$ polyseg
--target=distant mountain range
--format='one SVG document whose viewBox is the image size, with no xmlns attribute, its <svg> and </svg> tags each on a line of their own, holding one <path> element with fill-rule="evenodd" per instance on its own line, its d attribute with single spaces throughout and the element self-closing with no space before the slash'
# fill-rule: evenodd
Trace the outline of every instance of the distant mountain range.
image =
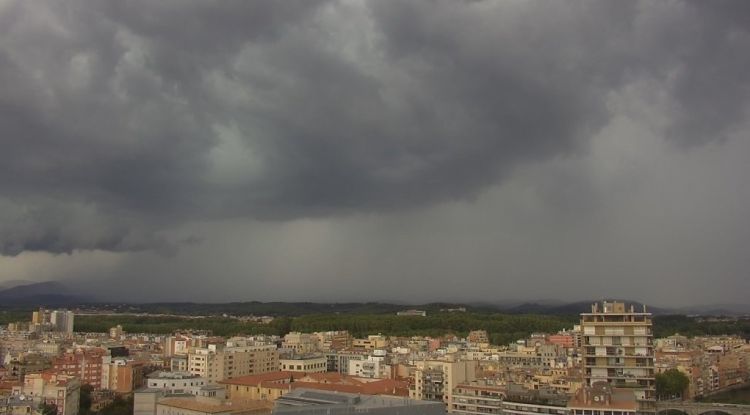
<svg viewBox="0 0 750 415">
<path fill-rule="evenodd" d="M 91 299 L 81 296 L 71 294 L 65 285 L 61 283 L 52 281 L 37 283 L 27 283 L 0 290 L 0 304 L 8 306 L 65 306 L 92 301 Z"/>
<path fill-rule="evenodd" d="M 512 301 L 500 302 L 448 303 L 440 302 L 415 305 L 398 304 L 386 302 L 354 302 L 326 303 L 304 302 L 260 302 L 256 301 L 221 303 L 151 303 L 147 304 L 122 302 L 117 307 L 130 311 L 157 313 L 197 314 L 223 314 L 290 315 L 340 313 L 391 313 L 401 310 L 415 308 L 435 312 L 445 309 L 456 309 L 463 307 L 469 311 L 496 312 L 514 314 L 575 315 L 585 312 L 589 312 L 591 304 L 598 300 L 571 302 L 547 299 L 525 302 Z M 67 307 L 89 305 L 103 305 L 104 303 L 94 298 L 76 294 L 61 282 L 51 281 L 35 283 L 27 281 L 17 280 L 0 283 L 0 307 L 24 307 L 49 306 Z M 675 314 L 694 315 L 750 315 L 750 304 L 717 304 L 674 308 L 665 308 L 647 305 L 647 311 L 657 315 Z M 634 304 L 638 310 L 642 309 L 643 303 L 620 299 L 629 304 Z M 111 308 L 113 303 L 107 302 Z"/>
<path fill-rule="evenodd" d="M 0 290 L 4 290 L 15 287 L 21 285 L 26 285 L 35 283 L 33 281 L 23 280 L 9 280 L 7 281 L 0 281 Z"/>
</svg>

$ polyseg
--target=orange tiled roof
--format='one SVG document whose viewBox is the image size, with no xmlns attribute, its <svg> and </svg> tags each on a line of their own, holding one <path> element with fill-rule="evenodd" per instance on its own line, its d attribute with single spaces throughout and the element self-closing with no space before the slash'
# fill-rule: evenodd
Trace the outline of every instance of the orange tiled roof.
<svg viewBox="0 0 750 415">
<path fill-rule="evenodd" d="M 314 382 L 295 382 L 291 384 L 292 389 L 296 389 L 300 388 L 333 391 L 358 394 L 356 393 L 363 393 L 361 387 L 353 385 L 341 384 L 322 383 Z"/>
<path fill-rule="evenodd" d="M 323 383 L 350 383 L 352 379 L 348 377 L 336 372 L 325 372 L 323 373 L 310 373 L 304 376 L 297 377 L 302 381 L 305 381 Z M 356 383 L 362 383 L 355 380 L 353 381 Z"/>
<path fill-rule="evenodd" d="M 409 396 L 408 382 L 391 379 L 384 379 L 382 380 L 363 384 L 363 393 L 368 394 L 381 394 L 399 396 Z"/>
<path fill-rule="evenodd" d="M 257 386 L 274 389 L 281 389 L 288 390 L 290 386 L 292 383 L 281 382 L 275 381 L 261 381 Z"/>
<path fill-rule="evenodd" d="M 15 386 L 22 386 L 23 384 L 22 382 L 18 381 L 12 381 L 8 380 L 10 381 L 0 381 L 0 390 L 10 390 Z"/>
</svg>

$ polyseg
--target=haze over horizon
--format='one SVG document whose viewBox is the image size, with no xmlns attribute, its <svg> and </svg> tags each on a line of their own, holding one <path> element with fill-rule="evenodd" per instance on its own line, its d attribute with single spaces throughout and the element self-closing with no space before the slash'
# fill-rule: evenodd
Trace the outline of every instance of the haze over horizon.
<svg viewBox="0 0 750 415">
<path fill-rule="evenodd" d="M 0 0 L 0 281 L 61 281 L 86 295 L 121 301 L 469 301 L 624 298 L 661 306 L 746 303 L 750 287 L 750 70 L 750 3 L 745 1 L 391 1 L 387 0 L 205 1 Z"/>
</svg>

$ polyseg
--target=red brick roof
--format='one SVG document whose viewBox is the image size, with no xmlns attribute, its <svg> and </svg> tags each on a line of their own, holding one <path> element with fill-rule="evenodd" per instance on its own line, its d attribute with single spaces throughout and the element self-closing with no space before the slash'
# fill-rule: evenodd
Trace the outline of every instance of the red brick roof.
<svg viewBox="0 0 750 415">
<path fill-rule="evenodd" d="M 279 371 L 241 377 L 219 381 L 218 383 L 228 385 L 274 387 L 287 389 L 308 388 L 313 389 L 373 395 L 381 394 L 399 396 L 408 396 L 408 382 L 390 379 L 364 379 L 352 377 L 330 372 L 326 373 L 312 373 L 308 374 L 300 372 L 284 371 Z"/>
<path fill-rule="evenodd" d="M 301 381 L 309 382 L 324 383 L 334 383 L 338 384 L 347 383 L 361 383 L 360 381 L 336 372 L 326 372 L 322 373 L 310 373 L 303 376 L 298 376 L 297 379 Z"/>
<path fill-rule="evenodd" d="M 10 391 L 15 386 L 23 386 L 22 382 L 18 381 L 0 381 L 0 390 L 5 390 Z"/>
</svg>

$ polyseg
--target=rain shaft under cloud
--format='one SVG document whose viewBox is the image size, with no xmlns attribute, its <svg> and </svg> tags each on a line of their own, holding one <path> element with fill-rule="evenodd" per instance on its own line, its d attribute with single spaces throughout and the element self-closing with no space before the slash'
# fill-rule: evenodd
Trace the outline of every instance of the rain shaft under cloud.
<svg viewBox="0 0 750 415">
<path fill-rule="evenodd" d="M 624 264 L 632 278 L 683 280 L 702 286 L 717 263 L 728 286 L 745 275 L 747 262 L 737 250 L 750 234 L 743 214 L 750 195 L 742 177 L 750 157 L 736 154 L 747 149 L 750 46 L 750 12 L 744 1 L 599 2 L 487 1 L 225 1 L 39 1 L 3 0 L 0 7 L 0 251 L 7 266 L 41 252 L 51 268 L 27 278 L 66 278 L 51 272 L 61 253 L 87 257 L 117 255 L 102 276 L 79 260 L 75 273 L 104 281 L 131 272 L 169 281 L 178 275 L 199 280 L 207 274 L 227 274 L 226 281 L 265 290 L 263 297 L 295 297 L 306 291 L 289 289 L 298 283 L 402 281 L 414 291 L 433 277 L 438 283 L 422 297 L 450 298 L 452 279 L 493 285 L 516 280 L 586 282 Z M 193 260 L 227 256 L 220 265 L 196 271 Z M 701 259 L 699 266 L 679 255 L 689 252 Z M 674 207 L 665 218 L 656 214 L 666 206 Z M 487 291 L 476 290 L 465 297 L 484 297 Z M 708 188 L 693 189 L 690 183 L 705 183 Z M 289 255 L 275 261 L 276 249 Z M 256 247 L 248 253 L 237 245 Z"/>
</svg>

